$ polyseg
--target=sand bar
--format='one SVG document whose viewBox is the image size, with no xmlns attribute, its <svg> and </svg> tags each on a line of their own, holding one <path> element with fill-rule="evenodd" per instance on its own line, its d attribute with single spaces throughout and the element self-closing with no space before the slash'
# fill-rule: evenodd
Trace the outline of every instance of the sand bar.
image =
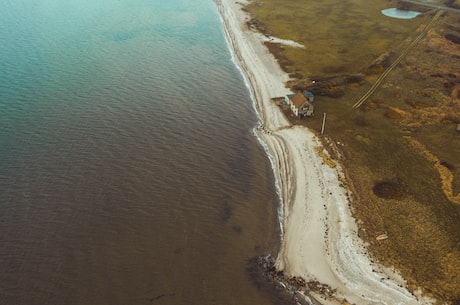
<svg viewBox="0 0 460 305">
<path fill-rule="evenodd" d="M 311 293 L 310 298 L 323 304 L 340 304 L 345 300 L 352 304 L 431 304 L 431 300 L 412 295 L 405 287 L 405 282 L 394 270 L 372 263 L 362 241 L 357 235 L 357 225 L 351 214 L 348 192 L 340 183 L 341 170 L 339 164 L 334 169 L 326 165 L 316 149 L 321 145 L 315 135 L 303 126 L 291 126 L 285 117 L 271 99 L 291 92 L 283 86 L 289 78 L 280 68 L 275 59 L 263 44 L 267 39 L 262 34 L 249 30 L 245 24 L 249 17 L 241 9 L 246 0 L 237 2 L 233 0 L 215 0 L 222 18 L 227 39 L 236 61 L 249 85 L 258 112 L 264 127 L 258 134 L 270 156 L 280 194 L 282 223 L 282 246 L 276 262 L 277 268 L 292 276 L 300 276 L 309 281 L 318 281 L 336 290 L 333 299 Z"/>
</svg>

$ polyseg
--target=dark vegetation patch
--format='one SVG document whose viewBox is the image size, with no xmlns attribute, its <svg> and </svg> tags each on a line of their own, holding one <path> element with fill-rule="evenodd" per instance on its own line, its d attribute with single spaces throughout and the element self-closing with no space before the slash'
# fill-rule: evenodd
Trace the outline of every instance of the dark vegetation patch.
<svg viewBox="0 0 460 305">
<path fill-rule="evenodd" d="M 456 0 L 447 0 L 446 3 L 447 6 L 460 9 L 460 1 Z"/>
<path fill-rule="evenodd" d="M 444 36 L 447 40 L 448 40 L 456 44 L 460 44 L 460 37 L 454 34 L 449 33 Z"/>
<path fill-rule="evenodd" d="M 360 74 L 353 74 L 349 75 L 323 76 L 312 76 L 307 80 L 301 80 L 291 84 L 294 91 L 310 91 L 315 95 L 322 96 L 326 96 L 334 98 L 342 97 L 345 93 L 346 85 L 351 84 L 357 84 L 357 87 L 364 82 L 364 75 Z"/>
<path fill-rule="evenodd" d="M 299 75 L 301 75 L 299 72 L 291 71 L 292 67 L 292 62 L 288 60 L 284 53 L 285 49 L 285 47 L 279 43 L 267 42 L 264 43 L 271 53 L 276 57 L 279 64 L 283 71 L 287 72 L 288 73 L 292 72 L 295 73 L 299 73 Z"/>
<path fill-rule="evenodd" d="M 374 184 L 373 190 L 374 194 L 379 197 L 385 199 L 395 199 L 399 200 L 403 198 L 404 196 L 404 191 L 400 184 L 395 182 L 387 181 L 381 181 Z"/>
<path fill-rule="evenodd" d="M 420 102 L 414 99 L 408 99 L 404 102 L 408 105 L 415 109 L 419 109 L 428 107 L 428 105 L 422 102 Z"/>
<path fill-rule="evenodd" d="M 394 52 L 386 52 L 377 58 L 369 65 L 365 68 L 364 69 L 364 73 L 370 75 L 380 74 L 381 73 L 385 71 L 385 69 L 389 67 L 392 63 L 395 58 L 395 56 Z"/>
<path fill-rule="evenodd" d="M 259 21 L 259 20 L 256 19 L 252 19 L 248 21 L 247 22 L 246 24 L 249 29 L 254 30 L 255 30 L 264 34 L 268 34 L 266 25 Z"/>
<path fill-rule="evenodd" d="M 455 171 L 455 166 L 447 162 L 442 160 L 440 163 L 441 165 L 445 167 L 451 171 Z"/>
<path fill-rule="evenodd" d="M 433 73 L 430 75 L 431 77 L 439 79 L 443 84 L 444 88 L 448 90 L 454 90 L 455 87 L 460 84 L 460 81 L 454 73 L 442 73 L 436 72 L 438 73 Z"/>
<path fill-rule="evenodd" d="M 355 125 L 360 127 L 364 127 L 369 126 L 369 122 L 367 120 L 364 115 L 360 115 L 360 116 L 355 117 L 354 120 L 353 119 Z"/>
</svg>

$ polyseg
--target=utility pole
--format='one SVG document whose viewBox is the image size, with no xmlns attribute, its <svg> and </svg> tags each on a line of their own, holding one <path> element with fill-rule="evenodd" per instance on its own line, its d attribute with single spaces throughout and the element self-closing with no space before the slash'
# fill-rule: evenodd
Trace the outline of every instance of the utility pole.
<svg viewBox="0 0 460 305">
<path fill-rule="evenodd" d="M 323 118 L 321 131 L 321 135 L 325 134 L 324 133 L 326 118 L 326 113 L 324 113 Z"/>
</svg>

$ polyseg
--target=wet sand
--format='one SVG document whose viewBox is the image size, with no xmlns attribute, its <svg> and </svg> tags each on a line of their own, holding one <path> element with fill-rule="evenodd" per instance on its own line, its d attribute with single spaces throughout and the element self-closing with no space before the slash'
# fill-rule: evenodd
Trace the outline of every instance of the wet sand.
<svg viewBox="0 0 460 305">
<path fill-rule="evenodd" d="M 281 69 L 275 59 L 263 44 L 266 37 L 247 28 L 245 24 L 249 17 L 240 9 L 244 1 L 236 2 L 232 0 L 216 0 L 223 22 L 228 42 L 248 84 L 263 125 L 259 130 L 257 135 L 267 150 L 272 163 L 281 202 L 280 217 L 282 224 L 281 249 L 276 261 L 276 267 L 288 276 L 299 276 L 308 281 L 317 281 L 330 287 L 336 291 L 331 299 L 312 292 L 308 295 L 323 304 L 341 304 L 344 300 L 353 304 L 430 304 L 432 300 L 413 295 L 406 289 L 404 280 L 394 271 L 371 262 L 363 242 L 357 235 L 357 224 L 351 213 L 348 190 L 343 187 L 340 181 L 342 173 L 339 163 L 333 168 L 325 164 L 317 149 L 327 155 L 318 138 L 305 127 L 291 125 L 271 98 L 283 96 L 291 92 L 283 86 L 289 78 Z"/>
</svg>

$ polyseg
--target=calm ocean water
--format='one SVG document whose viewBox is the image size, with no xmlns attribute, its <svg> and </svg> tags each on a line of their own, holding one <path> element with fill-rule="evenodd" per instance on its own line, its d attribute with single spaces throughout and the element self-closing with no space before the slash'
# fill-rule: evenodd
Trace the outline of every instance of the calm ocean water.
<svg viewBox="0 0 460 305">
<path fill-rule="evenodd" d="M 251 132 L 257 121 L 246 86 L 231 60 L 215 5 L 211 0 L 70 0 L 66 1 L 48 0 L 21 1 L 5 0 L 0 16 L 0 304 L 15 305 L 54 304 L 110 305 L 125 304 L 271 304 L 270 297 L 262 293 L 251 283 L 245 270 L 248 259 L 259 254 L 276 251 L 278 240 L 276 209 L 278 205 L 270 165 L 262 149 Z"/>
</svg>

